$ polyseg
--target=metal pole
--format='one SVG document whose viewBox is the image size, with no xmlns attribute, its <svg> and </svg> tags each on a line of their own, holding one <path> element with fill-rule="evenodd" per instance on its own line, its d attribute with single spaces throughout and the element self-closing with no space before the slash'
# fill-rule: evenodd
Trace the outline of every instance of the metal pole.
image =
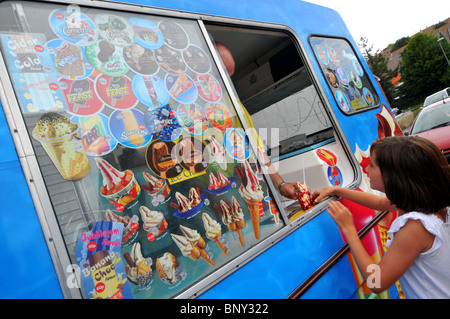
<svg viewBox="0 0 450 319">
<path fill-rule="evenodd" d="M 445 52 L 441 43 L 441 41 L 445 39 L 446 38 L 442 37 L 436 41 L 439 43 L 439 44 L 446 60 L 449 66 L 450 66 L 450 63 Z"/>
</svg>

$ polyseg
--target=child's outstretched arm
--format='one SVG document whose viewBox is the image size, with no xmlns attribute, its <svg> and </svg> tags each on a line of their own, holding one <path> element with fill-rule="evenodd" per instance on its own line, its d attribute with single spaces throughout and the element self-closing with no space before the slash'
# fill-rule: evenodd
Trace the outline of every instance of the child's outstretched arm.
<svg viewBox="0 0 450 319">
<path fill-rule="evenodd" d="M 410 220 L 397 232 L 391 245 L 377 267 L 373 267 L 375 263 L 365 249 L 359 237 L 354 224 L 352 214 L 345 206 L 338 202 L 330 201 L 328 212 L 341 230 L 345 237 L 350 247 L 351 252 L 362 275 L 367 280 L 369 276 L 376 276 L 375 271 L 378 271 L 379 282 L 370 288 L 374 293 L 379 293 L 385 290 L 395 283 L 411 265 L 419 254 L 430 248 L 434 241 L 434 236 L 425 229 L 419 220 Z"/>
<path fill-rule="evenodd" d="M 396 206 L 392 204 L 388 198 L 379 196 L 372 194 L 360 191 L 353 190 L 341 187 L 330 186 L 328 187 L 316 190 L 312 195 L 313 203 L 317 203 L 327 198 L 328 197 L 335 196 L 347 199 L 356 203 L 375 210 L 384 211 L 394 211 L 398 210 Z"/>
</svg>

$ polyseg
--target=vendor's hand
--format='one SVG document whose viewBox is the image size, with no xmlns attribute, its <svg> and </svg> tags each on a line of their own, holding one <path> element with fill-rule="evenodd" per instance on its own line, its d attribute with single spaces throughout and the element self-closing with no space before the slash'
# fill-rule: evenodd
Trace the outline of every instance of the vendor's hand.
<svg viewBox="0 0 450 319">
<path fill-rule="evenodd" d="M 353 217 L 349 209 L 339 202 L 333 201 L 331 201 L 327 204 L 329 204 L 329 209 L 327 210 L 329 214 L 344 234 L 348 233 L 350 231 L 356 231 L 354 224 Z"/>
<path fill-rule="evenodd" d="M 280 191 L 281 195 L 287 198 L 295 200 L 299 198 L 297 197 L 296 193 L 296 189 L 294 188 L 294 184 L 296 183 L 287 183 L 281 186 Z"/>
<path fill-rule="evenodd" d="M 312 200 L 313 204 L 316 204 L 329 197 L 333 196 L 334 187 L 330 186 L 331 187 L 320 188 L 322 189 L 317 189 L 312 195 Z"/>
</svg>

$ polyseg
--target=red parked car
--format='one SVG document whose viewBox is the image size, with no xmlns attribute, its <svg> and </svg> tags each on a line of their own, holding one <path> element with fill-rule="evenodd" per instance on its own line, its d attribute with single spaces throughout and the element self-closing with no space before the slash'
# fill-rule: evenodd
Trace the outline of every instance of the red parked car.
<svg viewBox="0 0 450 319">
<path fill-rule="evenodd" d="M 410 130 L 409 135 L 416 135 L 427 139 L 433 142 L 441 149 L 447 160 L 450 164 L 450 98 L 446 98 L 423 108 L 416 118 Z"/>
</svg>

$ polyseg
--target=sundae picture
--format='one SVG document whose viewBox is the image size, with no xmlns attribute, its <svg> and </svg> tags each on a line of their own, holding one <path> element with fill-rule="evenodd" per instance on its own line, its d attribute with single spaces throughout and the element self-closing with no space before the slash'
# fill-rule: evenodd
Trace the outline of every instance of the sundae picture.
<svg viewBox="0 0 450 319">
<path fill-rule="evenodd" d="M 254 232 L 255 238 L 259 240 L 260 212 L 260 207 L 262 207 L 262 200 L 264 196 L 261 185 L 259 183 L 255 174 L 247 161 L 243 161 L 240 167 L 236 166 L 235 169 L 242 183 L 238 190 L 240 194 L 247 204 L 251 217 L 252 224 Z"/>
<path fill-rule="evenodd" d="M 209 190 L 216 190 L 221 189 L 225 187 L 231 183 L 229 179 L 224 176 L 220 171 L 217 171 L 217 175 L 218 177 L 217 179 L 213 173 L 210 173 L 209 177 L 210 181 L 210 185 L 208 187 Z"/>
<path fill-rule="evenodd" d="M 118 211 L 122 211 L 132 202 L 139 197 L 141 191 L 140 187 L 135 178 L 134 174 L 130 169 L 123 172 L 117 170 L 106 161 L 99 158 L 95 158 L 98 167 L 103 178 L 103 184 L 100 190 L 100 194 L 113 204 Z"/>
<path fill-rule="evenodd" d="M 215 220 L 210 217 L 207 213 L 203 213 L 202 215 L 202 219 L 204 227 L 206 231 L 206 235 L 207 237 L 215 242 L 226 256 L 229 256 L 226 246 L 223 243 L 222 233 L 221 230 L 221 225 Z"/>
<path fill-rule="evenodd" d="M 146 190 L 148 194 L 152 197 L 152 205 L 156 206 L 161 203 L 163 203 L 170 194 L 170 189 L 166 181 L 162 179 L 157 178 L 146 172 L 142 172 L 143 176 L 147 184 L 143 184 L 141 187 Z"/>
<path fill-rule="evenodd" d="M 214 261 L 208 257 L 208 255 L 204 249 L 200 246 L 198 242 L 192 242 L 186 237 L 181 235 L 171 234 L 172 238 L 180 250 L 183 255 L 186 256 L 195 261 L 201 258 L 205 261 L 212 266 L 216 266 L 215 265 Z"/>
<path fill-rule="evenodd" d="M 230 231 L 235 231 L 238 235 L 239 241 L 242 246 L 244 246 L 244 242 L 243 238 L 242 231 L 245 225 L 244 215 L 241 207 L 234 196 L 232 198 L 232 203 L 231 207 L 221 199 L 219 207 L 216 203 L 215 207 L 221 214 L 223 223 L 227 226 Z"/>
<path fill-rule="evenodd" d="M 170 285 L 174 284 L 180 280 L 180 274 L 179 276 L 180 268 L 179 263 L 174 255 L 166 251 L 163 256 L 157 258 L 156 265 L 156 269 L 159 276 L 163 282 Z"/>
<path fill-rule="evenodd" d="M 139 226 L 138 221 L 138 217 L 134 215 L 130 218 L 129 216 L 120 216 L 114 213 L 109 209 L 107 209 L 106 212 L 106 218 L 108 221 L 115 222 L 119 222 L 124 224 L 123 228 L 122 243 L 126 243 L 133 239 L 135 239 L 137 234 L 137 230 Z"/>
<path fill-rule="evenodd" d="M 147 206 L 141 206 L 139 209 L 143 222 L 143 229 L 149 233 L 153 234 L 153 238 L 158 236 L 162 234 L 167 227 L 167 222 L 162 212 L 150 210 Z"/>
<path fill-rule="evenodd" d="M 174 216 L 185 218 L 189 217 L 199 212 L 203 205 L 203 200 L 207 197 L 205 194 L 201 194 L 198 188 L 191 187 L 189 193 L 189 198 L 187 198 L 182 194 L 176 191 L 175 198 L 177 199 L 178 205 L 174 203 L 170 203 L 171 206 L 178 210 L 174 213 Z"/>
<path fill-rule="evenodd" d="M 86 176 L 90 171 L 90 165 L 79 135 L 79 125 L 71 121 L 58 113 L 50 112 L 44 114 L 38 121 L 32 132 L 33 138 L 40 142 L 46 152 L 64 179 L 69 180 L 78 180 Z"/>
<path fill-rule="evenodd" d="M 127 262 L 125 269 L 127 276 L 131 283 L 142 287 L 148 284 L 152 278 L 153 273 L 151 267 L 153 262 L 151 258 L 144 258 L 141 251 L 141 244 L 138 242 L 133 245 L 131 253 L 125 253 L 124 256 Z"/>
</svg>

